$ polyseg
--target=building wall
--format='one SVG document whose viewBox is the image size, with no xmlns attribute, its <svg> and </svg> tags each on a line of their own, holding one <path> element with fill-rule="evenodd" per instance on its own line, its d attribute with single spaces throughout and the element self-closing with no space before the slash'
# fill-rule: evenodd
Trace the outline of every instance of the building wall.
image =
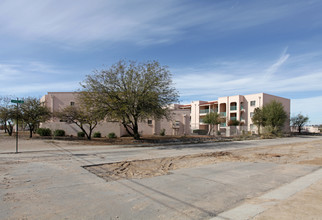
<svg viewBox="0 0 322 220">
<path fill-rule="evenodd" d="M 288 116 L 288 119 L 285 123 L 284 127 L 284 131 L 288 132 L 290 129 L 289 125 L 290 109 L 290 100 L 288 99 L 263 93 L 257 93 L 259 94 L 242 95 L 219 97 L 217 102 L 212 105 L 218 105 L 218 114 L 220 114 L 226 119 L 226 123 L 223 123 L 216 128 L 219 129 L 223 132 L 232 133 L 227 130 L 229 120 L 237 120 L 243 123 L 243 129 L 247 128 L 248 132 L 249 131 L 257 132 L 257 127 L 253 125 L 251 117 L 253 112 L 254 112 L 255 108 L 261 107 L 266 104 L 273 100 L 281 102 Z M 200 120 L 203 114 L 200 111 L 202 105 L 208 102 L 202 101 L 193 101 L 191 104 L 191 126 L 192 130 L 197 129 L 202 129 L 209 130 L 208 125 L 203 124 Z"/>
<path fill-rule="evenodd" d="M 160 134 L 162 128 L 166 130 L 166 135 L 181 135 L 190 134 L 190 109 L 180 109 L 178 104 L 169 106 L 171 113 L 171 120 L 164 118 L 158 120 L 150 119 L 153 122 L 149 124 L 147 120 L 139 122 L 139 132 L 144 135 L 156 135 Z M 58 111 L 66 107 L 71 105 L 71 103 L 77 103 L 77 98 L 76 100 L 77 93 L 73 92 L 49 92 L 48 94 L 43 96 L 41 100 L 53 113 Z M 127 132 L 123 125 L 118 122 L 108 121 L 101 121 L 92 132 L 101 132 L 102 136 L 106 136 L 110 133 L 113 132 L 119 137 L 127 134 Z M 60 122 L 59 118 L 53 118 L 40 126 L 44 128 L 49 128 L 52 130 L 60 129 L 65 130 L 66 135 L 72 135 L 76 136 L 78 132 L 82 130 L 76 125 L 64 122 Z M 84 127 L 88 130 L 88 128 Z"/>
<path fill-rule="evenodd" d="M 77 103 L 77 98 L 76 100 L 77 94 L 76 92 L 48 92 L 48 94 L 43 96 L 40 100 L 42 102 L 50 109 L 52 113 L 54 113 L 66 107 L 71 105 L 72 101 L 73 103 Z M 60 120 L 56 118 L 52 118 L 51 121 L 55 121 L 57 122 Z"/>
<path fill-rule="evenodd" d="M 301 128 L 301 132 L 317 133 L 321 133 L 318 126 L 313 126 L 307 125 L 309 126 L 304 126 Z M 298 127 L 296 126 L 291 126 L 291 131 L 294 132 L 298 132 Z"/>
</svg>

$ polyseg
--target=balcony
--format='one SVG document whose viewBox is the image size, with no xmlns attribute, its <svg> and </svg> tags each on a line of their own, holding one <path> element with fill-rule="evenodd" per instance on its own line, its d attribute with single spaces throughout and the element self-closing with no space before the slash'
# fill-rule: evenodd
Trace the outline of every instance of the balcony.
<svg viewBox="0 0 322 220">
<path fill-rule="evenodd" d="M 237 117 L 230 117 L 230 120 L 235 121 L 237 120 Z"/>
<path fill-rule="evenodd" d="M 226 123 L 222 123 L 221 122 L 220 127 L 226 127 Z"/>
<path fill-rule="evenodd" d="M 220 112 L 220 116 L 222 116 L 226 117 L 226 112 Z"/>
<path fill-rule="evenodd" d="M 210 109 L 200 109 L 199 112 L 201 114 L 206 114 L 210 112 L 215 112 L 215 110 L 213 109 L 208 110 Z M 216 110 L 216 112 L 217 112 L 217 111 Z"/>
<path fill-rule="evenodd" d="M 199 113 L 201 114 L 205 114 L 209 113 L 209 109 L 200 109 Z"/>
<path fill-rule="evenodd" d="M 237 110 L 237 106 L 230 106 L 230 110 L 233 111 Z"/>
<path fill-rule="evenodd" d="M 242 106 L 241 105 L 240 110 L 244 110 L 244 107 Z"/>
</svg>

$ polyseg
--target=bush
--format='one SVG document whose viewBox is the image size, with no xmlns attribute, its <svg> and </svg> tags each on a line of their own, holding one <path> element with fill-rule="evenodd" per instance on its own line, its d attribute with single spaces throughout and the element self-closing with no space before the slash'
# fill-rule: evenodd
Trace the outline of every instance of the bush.
<svg viewBox="0 0 322 220">
<path fill-rule="evenodd" d="M 51 130 L 48 128 L 38 128 L 36 132 L 38 134 L 41 136 L 51 136 Z"/>
<path fill-rule="evenodd" d="M 55 130 L 54 132 L 54 136 L 65 136 L 65 131 L 63 130 L 57 129 L 59 130 Z"/>
<path fill-rule="evenodd" d="M 94 138 L 101 138 L 101 133 L 99 132 L 95 132 L 93 135 Z"/>
<path fill-rule="evenodd" d="M 111 138 L 109 139 L 113 138 L 117 138 L 116 134 L 113 132 L 112 132 L 108 134 L 108 138 Z"/>
<path fill-rule="evenodd" d="M 240 122 L 237 120 L 229 120 L 228 122 L 228 126 L 236 126 L 240 125 Z"/>
<path fill-rule="evenodd" d="M 163 136 L 165 136 L 165 129 L 161 129 L 160 135 Z"/>
<path fill-rule="evenodd" d="M 221 135 L 221 131 L 217 131 L 217 135 L 220 136 Z"/>
<path fill-rule="evenodd" d="M 195 133 L 199 135 L 206 135 L 209 133 L 207 132 L 209 131 L 200 129 L 197 129 L 193 130 L 193 133 Z"/>
<path fill-rule="evenodd" d="M 83 132 L 78 132 L 77 135 L 79 137 L 85 137 L 85 133 Z"/>
</svg>

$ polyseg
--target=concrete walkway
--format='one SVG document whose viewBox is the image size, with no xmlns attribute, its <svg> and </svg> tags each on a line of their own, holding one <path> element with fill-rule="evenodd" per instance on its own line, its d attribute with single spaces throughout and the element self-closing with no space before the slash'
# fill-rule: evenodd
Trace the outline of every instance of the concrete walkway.
<svg viewBox="0 0 322 220">
<path fill-rule="evenodd" d="M 303 210 L 303 204 L 299 204 L 290 211 L 287 206 L 290 206 L 290 203 L 285 203 L 278 208 L 281 209 L 281 206 L 290 212 L 284 213 L 282 218 L 280 213 L 277 214 L 276 210 L 270 210 L 275 207 L 287 199 L 291 200 L 297 193 L 301 192 L 306 189 L 315 184 L 314 189 L 320 189 L 320 191 L 316 191 L 315 194 L 318 194 L 319 201 L 322 202 L 322 196 L 321 187 L 319 187 L 322 182 L 322 168 L 321 168 L 309 174 L 299 178 L 278 188 L 268 192 L 258 197 L 249 200 L 244 203 L 243 204 L 232 209 L 219 214 L 211 220 L 234 220 L 236 219 L 245 220 L 254 218 L 256 215 L 256 219 L 273 219 L 271 218 L 280 219 L 322 219 L 322 208 L 310 212 L 307 210 Z M 300 213 L 294 217 L 294 213 L 299 212 L 296 210 L 302 210 L 306 215 L 299 218 Z M 297 197 L 301 197 L 306 196 L 298 194 Z M 321 206 L 322 203 L 316 204 L 316 205 Z M 291 202 L 296 202 L 296 200 Z"/>
</svg>

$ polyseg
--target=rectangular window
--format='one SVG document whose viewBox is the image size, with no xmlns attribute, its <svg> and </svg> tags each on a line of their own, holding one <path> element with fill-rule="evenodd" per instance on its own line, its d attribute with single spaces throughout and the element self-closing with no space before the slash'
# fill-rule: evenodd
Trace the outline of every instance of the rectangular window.
<svg viewBox="0 0 322 220">
<path fill-rule="evenodd" d="M 250 117 L 252 118 L 254 114 L 254 112 L 250 112 Z"/>
<path fill-rule="evenodd" d="M 255 106 L 256 105 L 256 101 L 251 101 L 250 104 L 250 106 Z"/>
<path fill-rule="evenodd" d="M 73 106 L 75 105 L 75 102 L 70 102 L 70 105 Z"/>
<path fill-rule="evenodd" d="M 152 120 L 149 119 L 148 121 L 148 125 L 152 125 Z"/>
</svg>

